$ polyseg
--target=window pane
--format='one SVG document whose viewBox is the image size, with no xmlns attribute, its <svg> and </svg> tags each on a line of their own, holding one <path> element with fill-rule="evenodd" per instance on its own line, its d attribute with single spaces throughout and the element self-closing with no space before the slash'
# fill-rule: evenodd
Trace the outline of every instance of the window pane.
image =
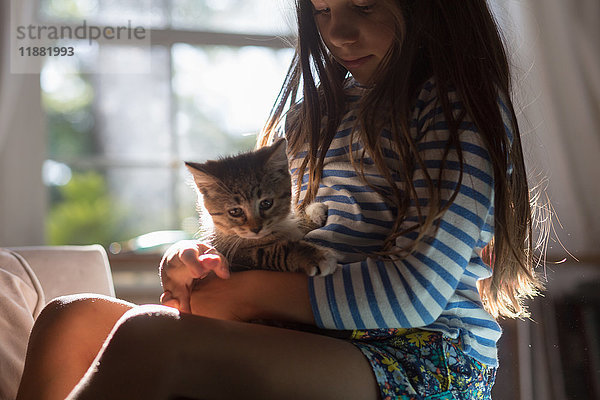
<svg viewBox="0 0 600 400">
<path fill-rule="evenodd" d="M 150 74 L 94 74 L 92 80 L 96 89 L 95 104 L 95 114 L 98 120 L 97 124 L 99 147 L 103 156 L 128 161 L 136 160 L 141 161 L 168 162 L 171 155 L 170 90 L 170 68 L 167 48 L 153 46 L 152 51 L 152 66 Z M 145 63 L 146 59 L 143 55 L 138 59 L 138 53 L 130 51 L 125 47 L 106 47 L 98 56 L 97 63 L 132 65 L 136 63 Z"/>
<path fill-rule="evenodd" d="M 74 24 L 82 24 L 84 19 L 88 26 L 92 24 L 101 25 L 126 25 L 130 21 L 134 26 L 155 27 L 164 27 L 167 23 L 167 14 L 164 7 L 165 1 L 147 0 L 39 0 L 40 5 L 39 12 L 42 20 L 70 22 Z"/>
<path fill-rule="evenodd" d="M 56 168 L 61 166 L 68 171 L 62 171 L 62 175 L 69 178 L 49 187 L 50 191 L 51 202 L 46 220 L 47 234 L 47 240 L 50 245 L 98 243 L 107 246 L 114 241 L 119 241 L 128 239 L 132 233 L 132 227 L 128 225 L 126 217 L 130 214 L 125 202 L 112 193 L 106 174 L 100 169 L 83 169 L 49 161 L 45 163 Z M 51 169 L 44 165 L 45 170 Z"/>
<path fill-rule="evenodd" d="M 230 32 L 285 35 L 293 31 L 294 18 L 290 18 L 290 11 L 294 2 L 290 0 L 171 0 L 171 9 L 172 26 L 175 28 Z"/>
<path fill-rule="evenodd" d="M 93 133 L 95 125 L 95 117 L 93 113 L 94 87 L 88 77 L 80 72 L 80 61 L 78 56 L 70 57 L 48 58 L 41 74 L 42 101 L 48 120 L 48 157 L 55 159 L 68 159 L 96 154 L 97 148 Z"/>
<path fill-rule="evenodd" d="M 173 184 L 173 170 L 166 168 L 121 168 L 115 167 L 107 170 L 107 179 L 110 191 L 118 201 L 119 206 L 123 212 L 124 225 L 129 228 L 128 238 L 153 231 L 176 228 L 173 224 L 178 222 L 173 216 L 178 212 L 173 207 Z"/>
<path fill-rule="evenodd" d="M 135 160 L 168 163 L 172 155 L 170 96 L 170 62 L 167 48 L 155 46 L 151 50 L 152 72 L 148 74 L 86 74 L 88 64 L 106 65 L 109 70 L 113 64 L 140 65 L 148 62 L 145 52 L 138 52 L 125 46 L 104 46 L 97 52 L 91 52 L 70 57 L 49 58 L 44 65 L 41 76 L 43 101 L 49 120 L 49 157 L 66 160 L 91 155 L 127 162 Z"/>
<path fill-rule="evenodd" d="M 179 44 L 173 47 L 173 57 L 174 67 L 173 88 L 177 104 L 177 127 L 179 152 L 182 158 L 187 159 L 202 160 L 226 153 L 231 153 L 237 149 L 250 148 L 254 145 L 255 137 L 265 122 L 276 98 L 293 54 L 292 50 L 288 49 L 277 50 L 252 46 L 239 48 L 220 46 L 194 46 Z"/>
<path fill-rule="evenodd" d="M 156 28 L 167 28 L 208 31 L 276 35 L 288 35 L 295 31 L 294 1 L 290 0 L 39 0 L 39 12 L 41 20 L 64 21 L 80 25 L 84 19 L 89 24 L 105 25 L 126 24 L 131 20 L 133 24 Z"/>
<path fill-rule="evenodd" d="M 178 230 L 182 232 L 179 238 L 183 236 L 191 237 L 199 231 L 195 191 L 186 182 L 189 178 L 183 168 L 143 167 L 145 168 L 119 167 L 84 169 L 71 165 L 66 171 L 59 171 L 55 174 L 68 175 L 68 179 L 50 187 L 51 205 L 46 219 L 48 243 L 56 245 L 65 244 L 83 244 L 98 243 L 108 247 L 114 242 L 120 243 L 120 249 L 139 250 L 143 246 L 139 243 L 131 243 L 130 239 L 150 232 L 168 230 Z M 50 170 L 60 168 L 61 164 L 51 161 L 44 168 Z"/>
<path fill-rule="evenodd" d="M 92 18 L 97 14 L 98 0 L 39 0 L 40 5 L 39 10 L 41 17 L 45 19 L 56 19 L 66 21 L 78 21 L 84 18 Z"/>
</svg>

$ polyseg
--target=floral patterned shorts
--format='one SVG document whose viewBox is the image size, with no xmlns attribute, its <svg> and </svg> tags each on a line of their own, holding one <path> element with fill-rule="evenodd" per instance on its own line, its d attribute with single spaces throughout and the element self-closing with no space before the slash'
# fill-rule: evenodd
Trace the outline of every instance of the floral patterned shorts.
<svg viewBox="0 0 600 400">
<path fill-rule="evenodd" d="M 370 362 L 380 389 L 382 400 L 400 399 L 405 400 L 430 399 L 442 400 L 449 399 L 491 399 L 491 391 L 495 378 L 496 369 L 483 364 L 462 353 L 460 340 L 454 340 L 444 337 L 441 333 L 416 329 L 387 329 L 383 330 L 354 330 L 350 341 L 361 350 Z"/>
</svg>

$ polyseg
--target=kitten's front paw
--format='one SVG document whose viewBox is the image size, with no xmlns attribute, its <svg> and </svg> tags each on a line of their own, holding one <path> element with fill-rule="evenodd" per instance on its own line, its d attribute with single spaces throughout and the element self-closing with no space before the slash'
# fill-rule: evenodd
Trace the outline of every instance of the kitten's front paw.
<svg viewBox="0 0 600 400">
<path fill-rule="evenodd" d="M 319 247 L 318 251 L 320 252 L 320 260 L 318 261 L 318 265 L 314 265 L 308 268 L 306 272 L 309 276 L 325 276 L 333 273 L 338 267 L 337 258 L 334 251 L 330 249 Z"/>
<path fill-rule="evenodd" d="M 314 223 L 319 226 L 324 226 L 328 216 L 328 206 L 324 203 L 317 202 L 313 202 L 306 207 L 305 212 L 308 218 Z"/>
</svg>

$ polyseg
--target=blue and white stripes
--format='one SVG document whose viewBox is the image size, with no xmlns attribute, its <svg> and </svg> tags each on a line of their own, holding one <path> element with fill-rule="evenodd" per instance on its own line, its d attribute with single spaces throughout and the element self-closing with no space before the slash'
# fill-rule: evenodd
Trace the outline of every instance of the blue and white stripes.
<svg viewBox="0 0 600 400">
<path fill-rule="evenodd" d="M 349 108 L 328 151 L 316 200 L 328 205 L 328 218 L 325 226 L 308 234 L 306 238 L 337 250 L 342 265 L 333 275 L 310 278 L 310 296 L 317 325 L 325 328 L 342 329 L 368 329 L 417 327 L 442 332 L 452 338 L 461 337 L 467 354 L 488 365 L 497 366 L 496 343 L 501 333 L 500 327 L 483 308 L 476 286 L 477 280 L 491 276 L 491 270 L 481 261 L 481 250 L 493 237 L 493 173 L 489 155 L 474 125 L 467 117 L 461 125 L 460 144 L 464 159 L 462 184 L 455 200 L 441 218 L 438 230 L 430 232 L 411 255 L 401 260 L 379 260 L 365 255 L 381 248 L 393 225 L 396 210 L 378 194 L 360 180 L 349 161 L 348 153 L 351 148 L 355 157 L 362 153 L 361 143 L 349 143 L 349 132 L 355 120 L 356 106 L 366 89 L 351 82 L 347 88 Z M 438 102 L 434 83 L 430 81 L 424 85 L 412 114 L 411 128 L 421 156 L 432 179 L 437 180 L 448 135 L 447 125 Z M 459 179 L 459 166 L 456 150 L 450 150 L 442 177 L 443 197 L 449 199 Z M 423 170 L 416 168 L 413 177 L 420 204 L 427 204 L 428 195 Z M 372 163 L 366 162 L 364 171 L 371 184 L 389 190 L 389 186 Z M 399 237 L 396 242 L 399 247 L 406 248 L 414 241 L 417 233 L 412 232 Z M 399 169 L 395 153 L 389 147 L 384 153 L 388 165 L 394 170 Z M 409 208 L 404 228 L 413 224 L 419 219 L 415 205 Z M 291 161 L 292 172 L 296 172 L 302 160 L 300 155 Z M 462 111 L 462 103 L 451 96 L 455 113 Z M 505 105 L 499 104 L 501 111 L 505 113 Z M 300 199 L 306 190 L 303 186 Z M 427 207 L 421 207 L 426 214 Z"/>
</svg>

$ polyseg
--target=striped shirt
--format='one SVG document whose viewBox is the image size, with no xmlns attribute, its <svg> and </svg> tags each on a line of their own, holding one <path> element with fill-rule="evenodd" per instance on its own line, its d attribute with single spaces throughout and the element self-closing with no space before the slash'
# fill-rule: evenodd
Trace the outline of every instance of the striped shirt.
<svg viewBox="0 0 600 400">
<path fill-rule="evenodd" d="M 328 205 L 328 217 L 324 226 L 307 234 L 306 239 L 337 250 L 341 266 L 332 275 L 313 277 L 309 280 L 310 298 L 317 326 L 331 329 L 376 329 L 417 327 L 427 330 L 438 331 L 453 339 L 461 338 L 464 352 L 480 362 L 493 366 L 498 365 L 496 343 L 502 331 L 492 316 L 484 310 L 476 284 L 477 280 L 491 277 L 491 269 L 481 259 L 482 250 L 493 237 L 494 208 L 493 171 L 489 155 L 475 126 L 467 116 L 460 125 L 460 143 L 464 160 L 462 184 L 455 200 L 441 218 L 437 231 L 432 230 L 410 255 L 402 259 L 383 259 L 364 255 L 380 250 L 395 221 L 395 209 L 379 194 L 363 183 L 348 160 L 350 150 L 356 158 L 362 154 L 363 147 L 360 142 L 350 143 L 350 133 L 356 120 L 359 101 L 367 90 L 351 80 L 345 90 L 349 108 L 326 155 L 322 177 L 315 201 Z M 439 175 L 444 150 L 449 134 L 443 112 L 438 101 L 434 81 L 430 80 L 423 87 L 410 117 L 411 131 L 430 176 L 435 180 Z M 456 150 L 450 150 L 443 176 L 443 197 L 450 198 L 459 179 L 459 165 Z M 365 175 L 371 184 L 384 188 L 389 186 L 366 153 Z M 428 195 L 423 170 L 415 168 L 413 182 L 421 204 L 426 204 Z M 397 157 L 388 141 L 383 140 L 385 160 L 393 171 L 399 169 Z M 417 237 L 412 231 L 397 238 L 396 243 L 400 248 L 407 248 Z M 413 225 L 419 219 L 414 203 L 409 209 L 403 228 Z M 455 94 L 450 93 L 451 106 L 458 114 L 464 107 Z M 291 173 L 297 172 L 305 152 L 290 160 Z M 506 106 L 499 101 L 506 127 L 508 122 Z M 299 199 L 304 197 L 308 177 L 306 172 Z M 384 129 L 381 136 L 391 139 L 389 131 Z"/>
</svg>

